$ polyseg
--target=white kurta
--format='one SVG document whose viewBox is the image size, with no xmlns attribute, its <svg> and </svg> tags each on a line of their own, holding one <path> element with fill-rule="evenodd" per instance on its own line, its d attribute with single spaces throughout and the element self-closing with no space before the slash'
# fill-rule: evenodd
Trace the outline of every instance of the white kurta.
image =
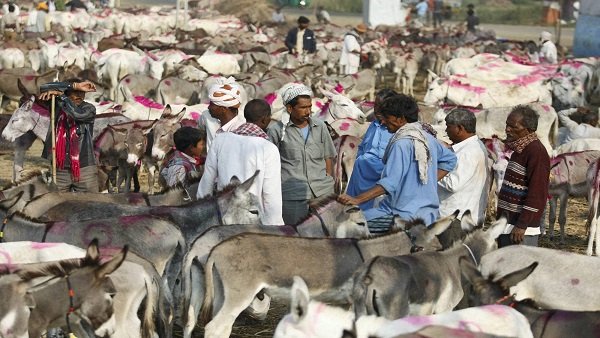
<svg viewBox="0 0 600 338">
<path fill-rule="evenodd" d="M 213 118 L 208 110 L 207 110 L 202 113 L 198 123 L 200 127 L 206 128 L 207 135 L 206 146 L 207 151 L 209 150 L 218 130 L 221 129 L 225 132 L 230 132 L 238 128 L 246 122 L 245 117 L 238 112 L 238 115 L 226 124 L 222 128 L 218 119 Z"/>
<path fill-rule="evenodd" d="M 350 34 L 346 34 L 344 38 L 342 50 L 340 60 L 340 64 L 342 68 L 343 73 L 347 75 L 356 74 L 360 65 L 360 54 L 352 53 L 353 52 L 361 52 L 361 47 L 357 39 L 354 35 Z"/>
<path fill-rule="evenodd" d="M 545 41 L 542 45 L 540 49 L 540 61 L 542 62 L 554 64 L 558 63 L 557 49 L 555 45 L 552 41 Z"/>
<path fill-rule="evenodd" d="M 217 189 L 221 190 L 229 184 L 232 177 L 237 176 L 242 182 L 253 176 L 258 169 L 260 172 L 251 188 L 250 192 L 257 196 L 262 207 L 259 211 L 262 224 L 269 225 L 283 225 L 282 210 L 281 173 L 280 155 L 277 147 L 268 140 L 258 137 L 237 135 L 229 132 L 217 134 L 214 139 L 205 163 L 204 172 L 198 188 L 197 197 L 199 198 L 213 193 L 214 183 L 217 182 Z"/>
<path fill-rule="evenodd" d="M 484 145 L 477 136 L 473 136 L 453 146 L 452 147 L 457 157 L 457 163 L 455 169 L 438 182 L 438 193 L 440 200 L 440 204 L 439 209 L 441 217 L 449 216 L 457 210 L 460 210 L 460 216 L 467 210 L 470 210 L 473 220 L 479 224 L 484 222 L 487 203 L 489 185 L 488 174 L 488 162 L 487 153 Z"/>
<path fill-rule="evenodd" d="M 574 108 L 561 111 L 557 114 L 562 125 L 567 128 L 568 132 L 565 138 L 563 143 L 567 143 L 575 139 L 594 138 L 600 138 L 600 128 L 595 127 L 588 124 L 583 123 L 579 124 L 574 121 L 570 118 L 570 115 L 576 112 L 578 108 Z"/>
</svg>

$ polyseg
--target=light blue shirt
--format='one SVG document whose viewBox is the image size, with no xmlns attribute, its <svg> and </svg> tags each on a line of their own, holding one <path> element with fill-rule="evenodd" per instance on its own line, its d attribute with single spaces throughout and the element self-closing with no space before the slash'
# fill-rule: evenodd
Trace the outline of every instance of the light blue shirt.
<svg viewBox="0 0 600 338">
<path fill-rule="evenodd" d="M 364 211 L 365 219 L 370 220 L 387 215 L 398 215 L 405 220 L 417 218 L 422 218 L 427 225 L 432 224 L 439 216 L 439 200 L 437 190 L 437 169 L 451 171 L 455 168 L 457 160 L 455 154 L 449 149 L 443 146 L 431 134 L 426 134 L 428 142 L 431 160 L 428 166 L 427 183 L 423 185 L 419 177 L 418 164 L 415 158 L 414 145 L 412 139 L 401 139 L 393 144 L 387 162 L 384 167 L 381 178 L 377 183 L 385 189 L 386 195 L 377 207 Z"/>
<path fill-rule="evenodd" d="M 385 126 L 383 126 L 376 120 L 370 125 L 365 134 L 361 143 L 358 148 L 357 156 L 347 188 L 347 194 L 354 197 L 374 187 L 377 183 L 381 176 L 384 166 L 382 159 L 389 141 L 393 134 L 389 132 Z M 374 201 L 372 200 L 359 205 L 362 210 L 372 209 Z"/>
<path fill-rule="evenodd" d="M 428 7 L 427 1 L 422 1 L 424 2 L 419 2 L 415 7 L 417 11 L 418 16 L 421 17 L 425 17 Z"/>
</svg>

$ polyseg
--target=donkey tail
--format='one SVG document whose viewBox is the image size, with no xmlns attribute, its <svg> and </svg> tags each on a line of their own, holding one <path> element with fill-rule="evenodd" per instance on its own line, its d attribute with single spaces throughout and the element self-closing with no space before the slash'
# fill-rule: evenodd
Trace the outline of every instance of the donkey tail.
<svg viewBox="0 0 600 338">
<path fill-rule="evenodd" d="M 205 267 L 205 295 L 202 307 L 201 314 L 201 323 L 205 326 L 212 318 L 213 309 L 214 289 L 215 287 L 213 277 L 214 259 L 210 256 Z"/>
<path fill-rule="evenodd" d="M 159 285 L 157 281 L 153 275 L 150 279 L 146 279 L 145 285 L 146 291 L 146 304 L 143 316 L 142 338 L 152 338 L 156 332 L 156 328 L 154 318 L 156 312 L 158 299 L 158 291 Z"/>
<path fill-rule="evenodd" d="M 189 308 L 191 302 L 192 288 L 193 288 L 192 273 L 191 269 L 192 269 L 193 262 L 196 257 L 190 250 L 185 256 L 184 259 L 181 272 L 182 276 L 182 285 L 183 309 L 184 323 L 188 323 L 188 313 L 187 309 Z"/>
</svg>

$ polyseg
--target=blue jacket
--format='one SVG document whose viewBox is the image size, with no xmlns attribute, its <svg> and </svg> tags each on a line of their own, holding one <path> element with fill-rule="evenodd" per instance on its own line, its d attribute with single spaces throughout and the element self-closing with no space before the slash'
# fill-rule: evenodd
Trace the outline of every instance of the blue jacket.
<svg viewBox="0 0 600 338">
<path fill-rule="evenodd" d="M 303 40 L 303 50 L 309 53 L 316 53 L 316 41 L 315 36 L 313 31 L 307 28 L 304 33 Z M 290 30 L 287 35 L 285 42 L 285 44 L 291 54 L 291 52 L 296 46 L 297 41 L 298 27 L 295 27 Z"/>
</svg>

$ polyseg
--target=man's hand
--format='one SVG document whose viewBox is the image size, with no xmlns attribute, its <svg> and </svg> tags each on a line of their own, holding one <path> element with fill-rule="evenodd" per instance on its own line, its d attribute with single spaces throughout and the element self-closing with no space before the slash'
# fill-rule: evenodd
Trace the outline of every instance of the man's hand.
<svg viewBox="0 0 600 338">
<path fill-rule="evenodd" d="M 62 95 L 62 92 L 57 90 L 48 90 L 50 91 L 43 92 L 39 95 L 38 99 L 43 101 L 47 101 L 51 99 L 53 96 L 57 96 Z"/>
<path fill-rule="evenodd" d="M 84 92 L 94 92 L 96 91 L 96 87 L 95 84 L 90 81 L 85 80 L 87 81 L 77 83 L 77 82 L 72 84 L 73 90 L 76 90 Z"/>
<path fill-rule="evenodd" d="M 337 197 L 338 202 L 339 202 L 345 205 L 356 205 L 360 204 L 358 200 L 357 199 L 346 194 L 342 194 Z"/>
<path fill-rule="evenodd" d="M 519 228 L 515 226 L 514 226 L 511 232 L 511 238 L 512 242 L 516 244 L 520 244 L 523 241 L 526 229 Z"/>
</svg>

